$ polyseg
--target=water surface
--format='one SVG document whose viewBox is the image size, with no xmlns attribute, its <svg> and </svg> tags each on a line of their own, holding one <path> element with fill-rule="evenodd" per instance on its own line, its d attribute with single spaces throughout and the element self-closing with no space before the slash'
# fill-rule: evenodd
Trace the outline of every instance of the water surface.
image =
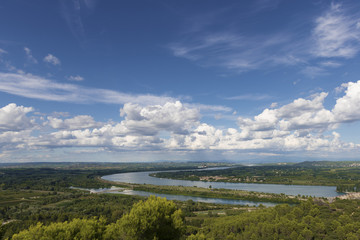
<svg viewBox="0 0 360 240">
<path fill-rule="evenodd" d="M 335 186 L 318 186 L 296 185 L 270 184 L 244 183 L 236 183 L 214 182 L 193 181 L 185 180 L 178 180 L 158 178 L 149 176 L 149 174 L 160 172 L 162 171 L 149 171 L 145 172 L 132 172 L 116 174 L 104 176 L 101 178 L 109 181 L 130 183 L 137 184 L 147 184 L 167 186 L 193 186 L 205 188 L 209 188 L 210 186 L 213 188 L 220 188 L 238 190 L 252 191 L 268 193 L 273 193 L 291 195 L 299 195 L 321 197 L 335 197 L 343 194 L 342 193 L 338 193 Z M 216 168 L 210 168 L 207 170 L 212 170 Z M 169 171 L 163 171 L 164 172 L 171 172 Z"/>
</svg>

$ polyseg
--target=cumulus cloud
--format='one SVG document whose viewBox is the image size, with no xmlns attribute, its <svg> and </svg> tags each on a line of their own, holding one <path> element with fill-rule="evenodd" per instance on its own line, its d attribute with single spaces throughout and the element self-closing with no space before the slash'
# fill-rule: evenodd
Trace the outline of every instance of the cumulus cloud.
<svg viewBox="0 0 360 240">
<path fill-rule="evenodd" d="M 188 134 L 194 127 L 198 125 L 200 116 L 197 109 L 185 107 L 180 101 L 175 102 L 169 102 L 162 105 L 155 105 L 141 106 L 137 104 L 127 103 L 121 110 L 121 114 L 125 119 L 118 123 L 109 123 L 103 124 L 97 123 L 89 116 L 77 116 L 73 118 L 64 120 L 56 118 L 49 117 L 46 124 L 59 130 L 42 136 L 36 140 L 36 146 L 61 147 L 104 147 L 110 149 L 130 149 L 134 148 L 139 151 L 145 150 L 164 149 L 165 136 L 176 135 L 182 136 Z"/>
<path fill-rule="evenodd" d="M 0 152 L 13 149 L 26 148 L 30 146 L 29 144 L 34 138 L 30 135 L 34 129 L 36 125 L 34 119 L 26 115 L 34 110 L 32 107 L 17 106 L 16 104 L 12 103 L 0 108 Z"/>
<path fill-rule="evenodd" d="M 256 116 L 252 119 L 239 117 L 238 122 L 240 129 L 242 129 L 241 136 L 244 138 L 262 138 L 265 136 L 270 139 L 274 134 L 285 133 L 285 134 L 295 130 L 302 132 L 320 131 L 321 132 L 334 128 L 336 124 L 333 113 L 332 113 L 324 108 L 323 103 L 327 93 L 321 93 L 316 95 L 311 99 L 306 99 L 300 98 L 295 100 L 291 103 L 276 109 L 266 109 L 260 114 Z"/>
<path fill-rule="evenodd" d="M 34 123 L 31 119 L 26 116 L 26 114 L 33 111 L 33 107 L 28 107 L 18 106 L 14 103 L 12 103 L 0 108 L 0 132 L 9 131 L 18 131 L 26 129 L 32 127 Z"/>
<path fill-rule="evenodd" d="M 323 92 L 313 95 L 307 99 L 299 98 L 282 106 L 273 105 L 273 108 L 264 110 L 259 114 L 251 118 L 238 117 L 239 128 L 220 128 L 201 121 L 201 116 L 198 108 L 184 105 L 179 101 L 156 104 L 142 105 L 134 103 L 126 103 L 120 110 L 122 121 L 102 123 L 96 122 L 91 116 L 81 115 L 70 118 L 49 116 L 42 119 L 37 129 L 41 134 L 32 135 L 33 121 L 27 115 L 34 109 L 10 104 L 2 108 L 0 112 L 0 149 L 33 149 L 78 147 L 85 148 L 100 148 L 106 151 L 171 151 L 178 151 L 183 152 L 208 150 L 213 151 L 246 151 L 277 152 L 277 153 L 298 151 L 325 152 L 338 152 L 359 149 L 360 144 L 348 143 L 341 141 L 340 133 L 333 131 L 341 124 L 360 120 L 360 81 L 343 84 L 344 95 L 337 100 L 332 109 L 324 108 L 324 102 L 328 94 Z"/>
<path fill-rule="evenodd" d="M 85 115 L 79 115 L 72 118 L 66 119 L 64 120 L 59 118 L 51 117 L 52 116 L 47 117 L 48 121 L 47 124 L 56 129 L 68 129 L 72 130 L 73 129 L 77 129 L 92 128 L 100 126 L 100 123 L 97 123 L 91 116 Z"/>
<path fill-rule="evenodd" d="M 302 135 L 297 131 L 284 133 L 276 132 L 268 136 L 263 135 L 260 137 L 249 139 L 244 139 L 241 132 L 236 129 L 230 128 L 226 130 L 221 130 L 207 124 L 201 124 L 196 130 L 189 135 L 185 136 L 175 136 L 167 141 L 169 149 L 200 150 L 243 150 L 247 151 L 252 150 L 260 150 L 284 152 L 295 151 L 344 151 L 352 149 L 359 148 L 360 146 L 352 143 L 344 143 L 339 140 L 339 134 L 335 133 L 325 136 L 310 134 Z"/>
<path fill-rule="evenodd" d="M 360 121 L 360 81 L 355 82 L 351 82 L 342 85 L 342 88 L 346 88 L 345 95 L 337 100 L 332 110 L 329 110 L 324 107 L 323 103 L 328 94 L 323 92 L 313 96 L 311 99 L 307 99 L 299 98 L 288 104 L 278 108 L 270 109 L 266 109 L 261 113 L 251 118 L 238 117 L 238 122 L 241 132 L 239 136 L 244 139 L 256 139 L 271 138 L 276 137 L 276 134 L 281 134 L 288 135 L 293 134 L 295 130 L 297 136 L 307 136 L 311 133 L 320 133 L 337 128 L 340 123 Z"/>
<path fill-rule="evenodd" d="M 153 135 L 157 134 L 161 131 L 167 131 L 172 132 L 178 134 L 187 134 L 191 127 L 197 124 L 200 119 L 200 115 L 197 109 L 188 108 L 182 105 L 182 103 L 178 101 L 174 102 L 169 102 L 163 105 L 153 105 L 142 107 L 137 104 L 125 104 L 121 111 L 121 116 L 126 116 L 124 121 L 122 123 L 126 128 L 131 133 L 138 135 Z"/>
<path fill-rule="evenodd" d="M 49 55 L 45 56 L 43 60 L 45 60 L 43 61 L 51 64 L 55 66 L 57 65 L 61 65 L 61 61 L 58 58 L 51 54 L 47 54 Z"/>
<path fill-rule="evenodd" d="M 31 145 L 37 141 L 36 137 L 31 136 L 32 130 L 27 129 L 29 130 L 11 131 L 0 132 L 0 150 L 3 151 L 9 150 L 24 149 L 32 149 Z"/>
<path fill-rule="evenodd" d="M 342 86 L 347 88 L 346 89 L 345 91 L 346 95 L 341 98 L 337 99 L 336 103 L 332 111 L 334 115 L 337 122 L 350 122 L 359 121 L 360 119 L 360 80 L 356 82 L 350 82 Z"/>
</svg>

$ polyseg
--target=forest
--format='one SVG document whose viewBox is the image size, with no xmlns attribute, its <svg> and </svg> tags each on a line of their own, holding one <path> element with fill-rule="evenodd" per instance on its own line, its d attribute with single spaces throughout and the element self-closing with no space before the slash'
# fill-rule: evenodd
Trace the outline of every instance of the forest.
<svg viewBox="0 0 360 240">
<path fill-rule="evenodd" d="M 7 239 L 353 239 L 360 239 L 360 200 L 339 200 L 331 201 L 312 197 L 298 198 L 289 204 L 282 204 L 280 200 L 278 206 L 272 207 L 210 204 L 191 201 L 168 201 L 163 198 L 151 197 L 128 196 L 119 194 L 96 194 L 68 188 L 72 186 L 90 188 L 110 187 L 114 184 L 101 180 L 99 176 L 128 171 L 184 169 L 190 167 L 181 163 L 165 165 L 157 164 L 134 164 L 110 166 L 106 165 L 45 164 L 22 166 L 3 166 L 0 170 L 1 189 L 0 194 L 0 239 Z M 228 195 L 233 198 L 237 193 L 219 189 L 201 189 L 181 187 L 174 189 L 164 186 L 131 186 L 127 184 L 116 184 L 114 185 L 156 192 L 186 193 L 192 195 L 202 193 L 205 197 L 209 194 L 219 197 Z M 344 166 L 334 166 L 335 169 L 350 168 L 347 162 Z M 260 200 L 268 200 L 268 196 L 254 195 Z M 292 198 L 282 196 L 284 202 Z"/>
</svg>

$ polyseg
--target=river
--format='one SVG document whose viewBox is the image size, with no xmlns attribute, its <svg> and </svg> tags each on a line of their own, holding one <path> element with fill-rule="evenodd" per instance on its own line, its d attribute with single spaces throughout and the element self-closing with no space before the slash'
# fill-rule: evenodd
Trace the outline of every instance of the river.
<svg viewBox="0 0 360 240">
<path fill-rule="evenodd" d="M 149 174 L 160 172 L 161 171 L 149 171 L 147 172 L 130 172 L 103 176 L 102 179 L 115 182 L 122 182 L 136 184 L 150 184 L 155 185 L 178 186 L 193 186 L 205 188 L 209 188 L 210 185 L 213 188 L 220 188 L 229 189 L 250 191 L 281 194 L 282 193 L 288 195 L 300 195 L 320 197 L 335 197 L 343 194 L 336 192 L 336 186 L 318 186 L 296 185 L 270 184 L 242 183 L 209 182 L 183 180 L 163 179 L 149 176 Z M 179 195 L 165 194 L 157 194 L 140 191 L 127 190 L 122 193 L 123 194 L 144 196 L 155 195 L 165 197 L 170 200 L 182 200 L 184 201 L 189 200 L 207 202 L 228 204 L 256 205 L 260 204 L 256 202 L 210 198 L 203 198 Z M 268 206 L 270 205 L 263 203 L 261 203 Z M 210 169 L 208 170 L 212 170 L 216 168 Z"/>
<path fill-rule="evenodd" d="M 110 188 L 92 189 L 83 188 L 75 187 L 70 187 L 70 189 L 75 189 L 79 190 L 88 191 L 92 193 L 99 194 L 108 193 L 115 194 L 132 195 L 148 197 L 152 195 L 159 197 L 166 198 L 167 200 L 171 200 L 186 201 L 191 200 L 196 202 L 200 202 L 220 204 L 241 205 L 255 206 L 259 206 L 260 204 L 264 206 L 269 207 L 277 205 L 276 203 L 266 202 L 258 202 L 243 200 L 228 199 L 212 198 L 199 197 L 179 195 L 154 193 L 143 191 L 139 191 L 121 188 L 115 187 Z"/>
</svg>

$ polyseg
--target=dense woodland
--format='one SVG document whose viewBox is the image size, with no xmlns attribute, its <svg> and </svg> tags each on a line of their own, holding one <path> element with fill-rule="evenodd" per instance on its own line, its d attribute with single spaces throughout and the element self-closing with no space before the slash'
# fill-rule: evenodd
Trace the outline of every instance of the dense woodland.
<svg viewBox="0 0 360 240">
<path fill-rule="evenodd" d="M 199 217 L 189 217 L 185 220 L 183 212 L 173 202 L 159 198 L 151 197 L 146 201 L 137 202 L 130 211 L 113 223 L 108 223 L 105 218 L 76 218 L 69 221 L 53 223 L 46 225 L 38 223 L 30 228 L 12 236 L 12 239 L 136 239 L 213 239 L 340 239 L 359 239 L 360 233 L 360 202 L 345 200 L 330 204 L 322 202 L 315 202 L 311 199 L 297 206 L 281 205 L 272 208 L 260 209 L 250 212 L 240 212 L 232 216 L 221 216 L 208 212 L 207 216 Z"/>
<path fill-rule="evenodd" d="M 360 239 L 360 200 L 337 200 L 330 203 L 323 199 L 299 199 L 299 203 L 291 204 L 280 204 L 272 208 L 210 204 L 194 202 L 167 201 L 164 199 L 152 197 L 147 200 L 141 197 L 112 194 L 93 194 L 83 191 L 69 189 L 70 186 L 90 188 L 108 187 L 112 184 L 98 180 L 100 176 L 121 171 L 134 171 L 133 166 L 114 169 L 103 166 L 70 166 L 45 166 L 41 165 L 30 168 L 0 168 L 0 180 L 1 184 L 0 199 L 0 239 L 57 239 L 91 239 Z M 143 170 L 155 170 L 157 166 L 143 166 Z"/>
</svg>

